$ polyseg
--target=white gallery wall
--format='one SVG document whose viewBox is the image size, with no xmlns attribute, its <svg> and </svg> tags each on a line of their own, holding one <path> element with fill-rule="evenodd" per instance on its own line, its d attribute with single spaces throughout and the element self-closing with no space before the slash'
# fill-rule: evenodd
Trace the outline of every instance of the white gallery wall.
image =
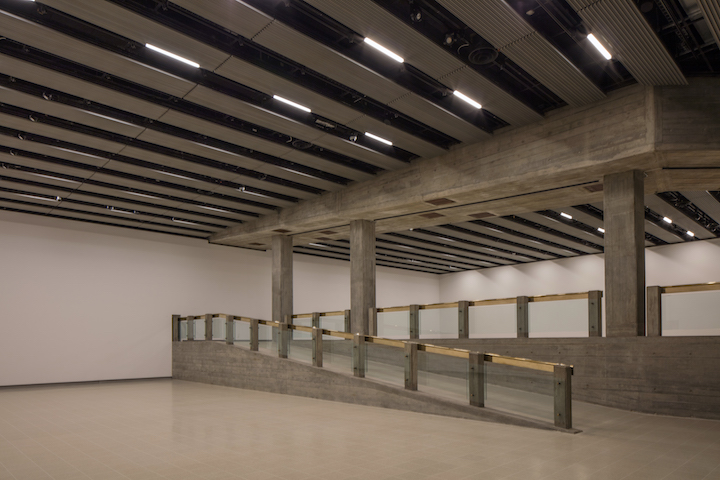
<svg viewBox="0 0 720 480">
<path fill-rule="evenodd" d="M 271 304 L 271 254 L 209 244 L 205 241 L 6 212 L 0 214 L 0 385 L 14 385 L 135 378 L 166 377 L 171 375 L 171 314 L 227 313 L 269 319 Z M 295 312 L 345 310 L 350 304 L 349 262 L 296 255 L 294 264 Z M 439 276 L 378 267 L 378 300 L 382 305 L 438 302 Z"/>
</svg>

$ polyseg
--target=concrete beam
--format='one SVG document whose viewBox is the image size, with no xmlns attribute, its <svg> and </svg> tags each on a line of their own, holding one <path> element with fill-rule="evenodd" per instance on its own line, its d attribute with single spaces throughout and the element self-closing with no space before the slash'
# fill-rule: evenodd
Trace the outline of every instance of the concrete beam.
<svg viewBox="0 0 720 480">
<path fill-rule="evenodd" d="M 375 233 L 374 222 L 365 220 L 354 220 L 351 224 L 350 246 L 351 290 L 351 333 L 358 333 L 362 335 L 370 334 L 369 309 L 376 307 L 376 278 Z"/>
<path fill-rule="evenodd" d="M 606 176 L 604 182 L 604 227 L 606 231 L 604 236 L 605 286 L 607 317 L 606 336 L 645 336 L 645 300 L 644 203 L 643 172 L 636 170 L 626 172 Z"/>
</svg>

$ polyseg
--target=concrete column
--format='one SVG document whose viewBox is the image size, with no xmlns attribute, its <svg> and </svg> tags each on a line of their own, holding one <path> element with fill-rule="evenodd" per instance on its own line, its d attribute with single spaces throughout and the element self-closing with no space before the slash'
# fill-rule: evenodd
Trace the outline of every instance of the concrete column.
<svg viewBox="0 0 720 480">
<path fill-rule="evenodd" d="M 645 294 L 644 217 L 644 185 L 643 172 L 636 170 L 604 176 L 604 248 L 607 337 L 616 337 L 645 336 Z"/>
<path fill-rule="evenodd" d="M 469 389 L 470 405 L 480 407 L 484 407 L 485 391 L 484 358 L 484 354 L 477 352 L 470 352 L 469 357 L 469 366 L 468 385 Z"/>
<path fill-rule="evenodd" d="M 352 327 L 351 322 L 351 310 L 345 310 L 344 313 L 344 322 L 345 330 L 343 330 L 347 333 L 351 332 Z"/>
<path fill-rule="evenodd" d="M 259 324 L 258 319 L 250 319 L 250 351 L 259 351 Z"/>
<path fill-rule="evenodd" d="M 311 322 L 311 326 L 313 327 L 320 328 L 320 314 L 317 312 L 313 312 L 312 315 Z"/>
<path fill-rule="evenodd" d="M 572 367 L 557 364 L 554 368 L 554 408 L 555 426 L 562 428 L 571 429 L 572 425 L 571 383 Z"/>
<path fill-rule="evenodd" d="M 420 326 L 419 319 L 419 305 L 410 305 L 409 316 L 409 339 L 419 339 Z"/>
<path fill-rule="evenodd" d="M 371 307 L 368 312 L 369 330 L 369 336 L 377 336 L 378 329 L 377 320 L 377 308 Z"/>
<path fill-rule="evenodd" d="M 235 323 L 234 316 L 228 315 L 226 318 L 226 344 L 230 345 L 234 345 L 235 335 Z"/>
<path fill-rule="evenodd" d="M 172 340 L 173 342 L 178 341 L 180 341 L 180 315 L 172 315 Z"/>
<path fill-rule="evenodd" d="M 415 391 L 418 389 L 418 343 L 408 342 L 405 345 L 405 389 Z"/>
<path fill-rule="evenodd" d="M 353 375 L 356 377 L 365 377 L 365 367 L 366 353 L 365 336 L 361 334 L 356 333 L 353 338 L 352 355 L 352 359 Z"/>
<path fill-rule="evenodd" d="M 351 333 L 369 334 L 369 323 L 368 312 L 371 307 L 376 307 L 375 226 L 374 221 L 362 220 L 352 220 L 350 224 L 351 300 Z"/>
<path fill-rule="evenodd" d="M 469 338 L 469 301 L 458 301 L 458 338 L 463 339 Z"/>
<path fill-rule="evenodd" d="M 278 358 L 288 358 L 289 333 L 290 333 L 289 327 L 289 323 L 284 322 L 279 324 L 278 333 Z"/>
<path fill-rule="evenodd" d="M 529 321 L 528 308 L 529 298 L 526 296 L 518 296 L 517 299 L 517 338 L 528 338 L 529 326 Z"/>
<path fill-rule="evenodd" d="M 195 322 L 194 317 L 188 315 L 187 320 L 187 341 L 194 341 L 195 339 Z"/>
<path fill-rule="evenodd" d="M 272 237 L 272 321 L 280 323 L 284 322 L 287 316 L 292 316 L 293 312 L 293 266 L 292 237 L 281 235 L 276 235 Z"/>
<path fill-rule="evenodd" d="M 207 314 L 204 316 L 205 320 L 205 340 L 209 341 L 213 340 L 213 315 L 211 314 Z"/>
<path fill-rule="evenodd" d="M 313 366 L 319 367 L 323 367 L 323 346 L 322 331 L 319 327 L 313 326 L 312 337 L 312 358 Z"/>
<path fill-rule="evenodd" d="M 589 326 L 588 324 L 589 337 L 602 337 L 602 301 L 603 291 L 590 291 L 588 294 L 588 312 Z"/>
<path fill-rule="evenodd" d="M 647 287 L 647 336 L 662 336 L 662 305 L 661 303 L 662 287 L 658 286 Z"/>
</svg>

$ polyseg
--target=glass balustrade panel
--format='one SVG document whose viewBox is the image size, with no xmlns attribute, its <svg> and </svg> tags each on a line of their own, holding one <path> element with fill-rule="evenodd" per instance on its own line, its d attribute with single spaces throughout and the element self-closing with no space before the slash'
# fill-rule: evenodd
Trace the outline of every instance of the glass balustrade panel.
<svg viewBox="0 0 720 480">
<path fill-rule="evenodd" d="M 424 351 L 418 351 L 418 390 L 436 396 L 464 403 L 468 403 L 468 385 L 467 381 L 468 369 L 468 360 Z"/>
<path fill-rule="evenodd" d="M 419 310 L 419 325 L 420 329 L 419 334 L 419 339 L 431 339 L 458 338 L 458 310 L 456 306 L 452 308 L 426 309 Z"/>
<path fill-rule="evenodd" d="M 346 374 L 352 375 L 352 340 L 347 340 L 342 338 L 323 335 L 323 368 Z"/>
<path fill-rule="evenodd" d="M 277 342 L 277 329 L 267 325 L 260 324 L 258 327 L 258 346 L 259 350 L 276 356 L 278 351 Z"/>
<path fill-rule="evenodd" d="M 694 292 L 662 294 L 661 298 L 662 324 L 662 336 L 715 336 L 720 335 L 720 291 L 706 291 L 704 292 Z"/>
<path fill-rule="evenodd" d="M 226 336 L 226 319 L 223 317 L 212 317 L 212 340 L 225 340 Z"/>
<path fill-rule="evenodd" d="M 320 316 L 320 327 L 323 329 L 337 331 L 341 332 L 345 332 L 345 319 L 344 315 L 334 315 L 330 316 Z"/>
<path fill-rule="evenodd" d="M 530 338 L 556 338 L 589 337 L 588 299 L 575 299 L 567 300 L 532 302 L 528 303 L 528 330 Z"/>
<path fill-rule="evenodd" d="M 234 320 L 234 331 L 235 337 L 234 341 L 235 345 L 245 348 L 250 349 L 250 341 L 251 337 L 250 326 L 250 322 Z"/>
<path fill-rule="evenodd" d="M 377 334 L 378 337 L 394 339 L 409 339 L 409 331 L 410 327 L 409 318 L 409 311 L 402 311 L 398 312 L 377 312 L 377 325 L 378 329 Z"/>
<path fill-rule="evenodd" d="M 543 421 L 554 422 L 554 386 L 553 373 L 487 362 L 484 362 L 485 368 L 485 406 L 491 408 L 532 418 Z"/>
<path fill-rule="evenodd" d="M 180 341 L 186 341 L 187 339 L 187 327 L 188 323 L 187 320 L 185 320 L 179 322 L 179 337 Z"/>
<path fill-rule="evenodd" d="M 311 333 L 294 330 L 289 330 L 288 354 L 288 358 L 305 363 L 312 363 L 312 335 Z M 312 318 L 293 318 L 293 324 L 298 326 L 311 327 L 312 325 Z"/>
<path fill-rule="evenodd" d="M 469 307 L 469 338 L 517 338 L 517 307 L 515 303 L 504 305 L 485 305 Z"/>
<path fill-rule="evenodd" d="M 366 371 L 365 376 L 368 378 L 397 386 L 404 387 L 404 367 L 405 361 L 404 348 L 395 347 L 366 342 Z"/>
</svg>

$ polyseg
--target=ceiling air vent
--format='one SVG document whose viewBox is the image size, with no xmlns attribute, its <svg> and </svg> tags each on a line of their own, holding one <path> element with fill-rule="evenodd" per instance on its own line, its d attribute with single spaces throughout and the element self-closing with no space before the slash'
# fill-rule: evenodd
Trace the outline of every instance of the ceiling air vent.
<svg viewBox="0 0 720 480">
<path fill-rule="evenodd" d="M 436 206 L 448 205 L 449 204 L 456 203 L 455 201 L 445 198 L 436 198 L 438 199 L 428 200 L 427 199 L 426 203 Z"/>
<path fill-rule="evenodd" d="M 432 219 L 437 218 L 445 216 L 444 215 L 437 213 L 427 213 L 425 214 L 421 214 L 420 216 L 425 218 Z"/>
</svg>

